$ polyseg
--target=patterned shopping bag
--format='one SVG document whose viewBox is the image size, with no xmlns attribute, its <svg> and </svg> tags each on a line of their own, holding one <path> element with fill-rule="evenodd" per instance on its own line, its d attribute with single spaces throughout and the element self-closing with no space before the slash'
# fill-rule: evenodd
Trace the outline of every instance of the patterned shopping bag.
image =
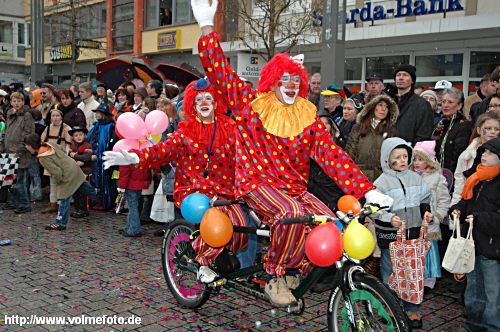
<svg viewBox="0 0 500 332">
<path fill-rule="evenodd" d="M 407 240 L 406 235 L 407 231 L 404 224 L 398 229 L 396 241 L 390 243 L 390 253 L 393 271 L 389 278 L 389 285 L 398 295 L 403 300 L 410 303 L 419 304 L 423 301 L 424 291 L 425 257 L 431 245 L 431 241 L 427 240 L 428 221 L 424 221 L 420 231 L 420 235 L 418 239 Z"/>
<path fill-rule="evenodd" d="M 8 153 L 0 153 L 0 188 L 8 187 L 12 186 L 15 181 L 16 177 L 16 172 L 18 168 L 18 158 L 16 154 Z"/>
</svg>

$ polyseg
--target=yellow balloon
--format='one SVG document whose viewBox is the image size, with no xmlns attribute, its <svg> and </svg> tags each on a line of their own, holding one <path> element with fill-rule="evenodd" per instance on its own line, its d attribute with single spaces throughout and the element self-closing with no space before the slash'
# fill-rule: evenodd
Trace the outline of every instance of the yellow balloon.
<svg viewBox="0 0 500 332">
<path fill-rule="evenodd" d="M 158 134 L 154 135 L 151 135 L 151 139 L 156 143 L 157 143 L 161 140 L 162 136 L 162 134 Z"/>
<path fill-rule="evenodd" d="M 343 237 L 343 241 L 344 251 L 351 257 L 360 260 L 364 259 L 371 255 L 374 249 L 375 244 L 375 240 L 372 234 L 366 227 L 361 225 L 358 221 L 354 220 L 350 222 L 345 231 Z"/>
</svg>

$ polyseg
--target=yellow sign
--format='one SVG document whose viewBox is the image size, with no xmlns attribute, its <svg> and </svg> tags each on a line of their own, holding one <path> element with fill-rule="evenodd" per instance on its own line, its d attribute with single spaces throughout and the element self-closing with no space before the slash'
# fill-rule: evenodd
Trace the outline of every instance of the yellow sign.
<svg viewBox="0 0 500 332">
<path fill-rule="evenodd" d="M 159 50 L 168 49 L 177 49 L 179 48 L 180 38 L 180 30 L 173 30 L 175 31 L 164 32 L 158 33 L 158 48 Z"/>
</svg>

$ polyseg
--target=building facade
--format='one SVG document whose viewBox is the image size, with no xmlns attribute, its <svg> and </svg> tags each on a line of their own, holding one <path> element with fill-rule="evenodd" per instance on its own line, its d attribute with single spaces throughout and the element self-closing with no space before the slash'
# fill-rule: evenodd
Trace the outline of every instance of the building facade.
<svg viewBox="0 0 500 332">
<path fill-rule="evenodd" d="M 2 10 L 0 13 L 0 84 L 8 84 L 14 82 L 24 82 L 26 78 L 25 73 L 25 66 L 26 48 L 29 44 L 29 28 L 24 18 L 24 9 L 22 1 L 16 1 L 0 0 L 0 7 Z"/>
</svg>

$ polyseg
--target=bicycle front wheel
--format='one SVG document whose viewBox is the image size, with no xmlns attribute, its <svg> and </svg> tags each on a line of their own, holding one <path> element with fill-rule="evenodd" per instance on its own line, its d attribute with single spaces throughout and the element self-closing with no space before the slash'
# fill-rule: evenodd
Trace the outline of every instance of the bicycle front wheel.
<svg viewBox="0 0 500 332">
<path fill-rule="evenodd" d="M 210 293 L 210 289 L 204 284 L 198 281 L 196 276 L 197 266 L 195 259 L 196 255 L 191 245 L 190 236 L 195 229 L 193 225 L 183 220 L 177 220 L 171 224 L 167 230 L 163 241 L 162 250 L 162 261 L 163 273 L 169 289 L 179 304 L 185 307 L 192 308 L 196 308 L 201 306 L 208 300 Z"/>
<path fill-rule="evenodd" d="M 399 300 L 393 292 L 377 279 L 364 273 L 358 272 L 353 275 L 355 289 L 349 292 L 350 305 L 352 306 L 352 317 L 350 317 L 351 311 L 345 301 L 340 288 L 340 281 L 339 279 L 330 297 L 328 305 L 328 314 L 327 316 L 329 331 L 350 331 L 357 332 L 361 331 L 372 332 L 386 332 L 395 331 L 402 332 L 411 331 L 406 314 Z M 353 323 L 357 329 L 352 329 Z"/>
</svg>

